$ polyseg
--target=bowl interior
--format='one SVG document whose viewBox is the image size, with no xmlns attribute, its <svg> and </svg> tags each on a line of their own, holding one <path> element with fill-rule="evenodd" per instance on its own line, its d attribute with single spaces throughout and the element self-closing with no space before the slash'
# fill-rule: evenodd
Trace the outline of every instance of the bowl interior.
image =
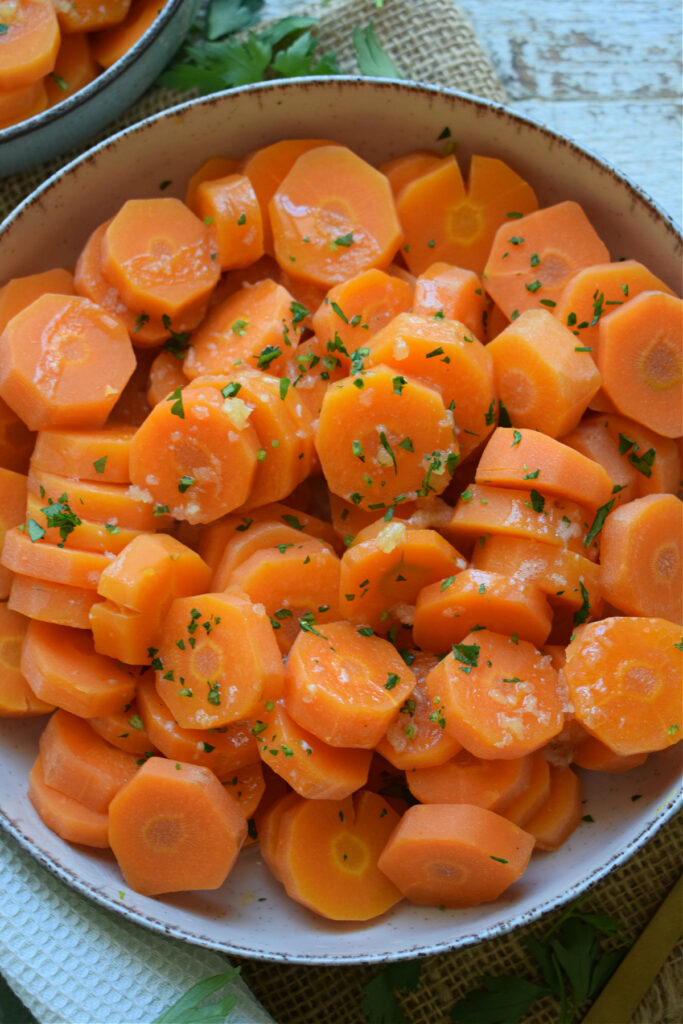
<svg viewBox="0 0 683 1024">
<path fill-rule="evenodd" d="M 542 205 L 571 198 L 582 204 L 615 258 L 636 257 L 676 288 L 682 239 L 665 215 L 618 173 L 568 141 L 497 106 L 459 94 L 393 82 L 329 79 L 278 83 L 239 90 L 184 105 L 123 132 L 70 165 L 25 202 L 0 228 L 0 281 L 55 266 L 72 264 L 91 230 L 114 212 L 123 200 L 134 196 L 183 195 L 188 177 L 210 155 L 236 156 L 283 137 L 327 137 L 343 142 L 374 163 L 418 147 L 439 148 L 438 136 L 448 126 L 464 170 L 472 152 L 503 157 L 536 188 Z M 40 822 L 24 792 L 43 721 L 0 721 L 0 755 L 5 773 L 0 796 L 0 820 L 40 861 L 86 895 L 147 926 L 202 945 L 245 956 L 326 964 L 405 958 L 466 945 L 526 923 L 593 884 L 642 845 L 683 801 L 680 785 L 680 754 L 676 748 L 650 757 L 644 766 L 620 776 L 584 773 L 585 810 L 595 821 L 583 824 L 557 853 L 536 855 L 525 877 L 496 903 L 461 911 L 441 911 L 401 904 L 389 914 L 365 925 L 334 924 L 318 918 L 289 900 L 261 862 L 257 846 L 247 849 L 220 891 L 149 899 L 127 889 L 110 855 L 66 845 Z"/>
</svg>

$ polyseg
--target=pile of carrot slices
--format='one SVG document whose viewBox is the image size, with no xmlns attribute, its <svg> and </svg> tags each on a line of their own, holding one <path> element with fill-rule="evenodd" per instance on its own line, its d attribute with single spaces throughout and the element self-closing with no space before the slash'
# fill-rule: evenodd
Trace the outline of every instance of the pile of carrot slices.
<svg viewBox="0 0 683 1024">
<path fill-rule="evenodd" d="M 413 151 L 377 168 L 332 140 L 294 138 L 235 159 L 216 156 L 192 175 L 185 198 L 131 199 L 87 239 L 73 273 L 57 268 L 7 282 L 0 291 L 0 715 L 49 715 L 27 786 L 41 821 L 69 842 L 112 849 L 128 886 L 145 895 L 219 887 L 245 846 L 258 841 L 262 859 L 293 900 L 332 920 L 368 921 L 401 900 L 450 909 L 493 901 L 522 876 L 531 858 L 559 848 L 581 824 L 583 773 L 627 771 L 681 740 L 682 388 L 681 299 L 634 259 L 615 262 L 583 211 L 572 199 L 539 210 L 533 188 L 501 160 L 475 155 L 466 181 L 454 157 Z"/>
</svg>

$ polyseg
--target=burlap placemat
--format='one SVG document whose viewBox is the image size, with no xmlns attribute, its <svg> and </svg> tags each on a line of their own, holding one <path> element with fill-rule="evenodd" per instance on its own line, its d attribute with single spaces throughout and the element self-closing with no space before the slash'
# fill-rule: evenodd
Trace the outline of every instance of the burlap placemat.
<svg viewBox="0 0 683 1024">
<path fill-rule="evenodd" d="M 460 89 L 504 103 L 506 92 L 466 18 L 450 0 L 420 0 L 418 17 L 414 0 L 386 0 L 379 10 L 375 0 L 334 0 L 302 5 L 304 13 L 320 17 L 319 34 L 322 52 L 335 49 L 343 72 L 357 72 L 350 27 L 374 20 L 377 37 L 405 77 Z M 243 978 L 280 1024 L 362 1024 L 362 988 L 378 969 L 370 966 L 327 968 L 242 961 Z M 410 1024 L 446 1024 L 451 1006 L 477 984 L 482 974 L 517 973 L 534 978 L 534 967 L 524 948 L 525 936 L 544 932 L 561 912 L 540 923 L 464 950 L 425 959 L 418 989 L 400 998 Z M 638 936 L 675 881 L 682 867 L 683 820 L 680 816 L 668 824 L 641 852 L 591 891 L 585 907 L 610 914 L 622 922 L 623 940 L 629 944 Z M 683 1018 L 683 948 L 679 944 L 633 1018 L 633 1024 L 679 1024 Z M 82 147 L 29 170 L 0 180 L 0 218 L 4 218 L 26 195 L 86 147 Z M 154 88 L 99 135 L 90 140 L 91 145 L 122 128 L 188 97 Z M 551 1001 L 535 1005 L 530 1018 L 536 1024 L 556 1024 L 559 1009 Z"/>
</svg>

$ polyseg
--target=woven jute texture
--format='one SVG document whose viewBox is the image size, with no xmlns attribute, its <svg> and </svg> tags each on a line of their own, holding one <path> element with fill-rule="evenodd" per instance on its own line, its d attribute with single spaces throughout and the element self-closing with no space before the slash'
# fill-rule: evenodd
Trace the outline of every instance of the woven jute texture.
<svg viewBox="0 0 683 1024">
<path fill-rule="evenodd" d="M 301 4 L 301 10 L 320 17 L 319 33 L 321 52 L 335 50 L 343 72 L 357 72 L 350 27 L 374 21 L 377 37 L 404 77 L 451 87 L 503 102 L 506 95 L 489 59 L 465 17 L 450 0 L 386 0 L 380 11 L 375 0 L 332 0 L 328 3 Z M 243 976 L 253 991 L 280 1024 L 363 1024 L 361 1001 L 364 986 L 378 968 L 366 966 L 328 968 L 241 961 Z M 524 940 L 529 935 L 541 936 L 562 913 L 558 912 L 535 924 L 472 947 L 424 959 L 419 989 L 399 997 L 410 1024 L 446 1024 L 452 1004 L 477 985 L 482 974 L 518 974 L 534 978 L 534 965 L 525 951 Z M 584 908 L 614 915 L 623 925 L 621 940 L 628 945 L 638 936 L 676 880 L 683 866 L 683 817 L 670 821 L 642 851 L 590 891 Z M 683 946 L 677 946 L 632 1019 L 632 1024 L 679 1024 L 683 1019 Z M 51 174 L 79 154 L 77 149 L 30 170 L 0 180 L 0 217 L 6 216 L 20 201 Z M 154 88 L 89 144 L 99 141 L 116 131 L 188 97 Z M 534 1007 L 528 1018 L 531 1024 L 557 1024 L 558 1006 L 549 1000 Z"/>
</svg>

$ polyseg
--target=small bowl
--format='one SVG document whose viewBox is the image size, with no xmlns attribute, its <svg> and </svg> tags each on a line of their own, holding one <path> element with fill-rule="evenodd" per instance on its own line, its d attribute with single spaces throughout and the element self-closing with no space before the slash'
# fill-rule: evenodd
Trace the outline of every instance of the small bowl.
<svg viewBox="0 0 683 1024">
<path fill-rule="evenodd" d="M 140 97 L 159 75 L 178 49 L 189 30 L 192 20 L 193 4 L 187 0 L 168 0 L 153 23 L 134 45 L 114 64 L 77 92 L 39 114 L 0 131 L 0 177 L 14 173 L 56 156 L 83 142 L 102 129 Z"/>
<path fill-rule="evenodd" d="M 286 137 L 334 138 L 376 164 L 416 148 L 441 148 L 438 140 L 447 126 L 465 168 L 472 152 L 503 158 L 536 188 L 541 206 L 571 198 L 581 203 L 614 257 L 636 258 L 676 289 L 683 241 L 674 224 L 651 200 L 613 168 L 561 136 L 498 105 L 455 92 L 415 84 L 352 78 L 288 80 L 243 88 L 184 104 L 118 133 L 67 166 L 28 198 L 0 227 L 0 280 L 73 262 L 90 232 L 129 198 L 168 195 L 183 196 L 188 178 L 210 155 L 236 156 Z M 523 878 L 496 902 L 453 912 L 403 903 L 381 918 L 359 925 L 322 920 L 289 900 L 262 862 L 257 844 L 245 850 L 224 886 L 214 892 L 179 894 L 152 899 L 128 890 L 110 854 L 68 845 L 43 825 L 25 794 L 43 720 L 0 720 L 0 823 L 41 863 L 87 897 L 146 927 L 205 947 L 252 958 L 326 965 L 397 960 L 459 948 L 507 932 L 578 896 L 634 854 L 683 803 L 680 747 L 651 755 L 643 766 L 617 776 L 583 771 L 585 813 L 591 816 L 556 853 L 536 855 Z"/>
</svg>

